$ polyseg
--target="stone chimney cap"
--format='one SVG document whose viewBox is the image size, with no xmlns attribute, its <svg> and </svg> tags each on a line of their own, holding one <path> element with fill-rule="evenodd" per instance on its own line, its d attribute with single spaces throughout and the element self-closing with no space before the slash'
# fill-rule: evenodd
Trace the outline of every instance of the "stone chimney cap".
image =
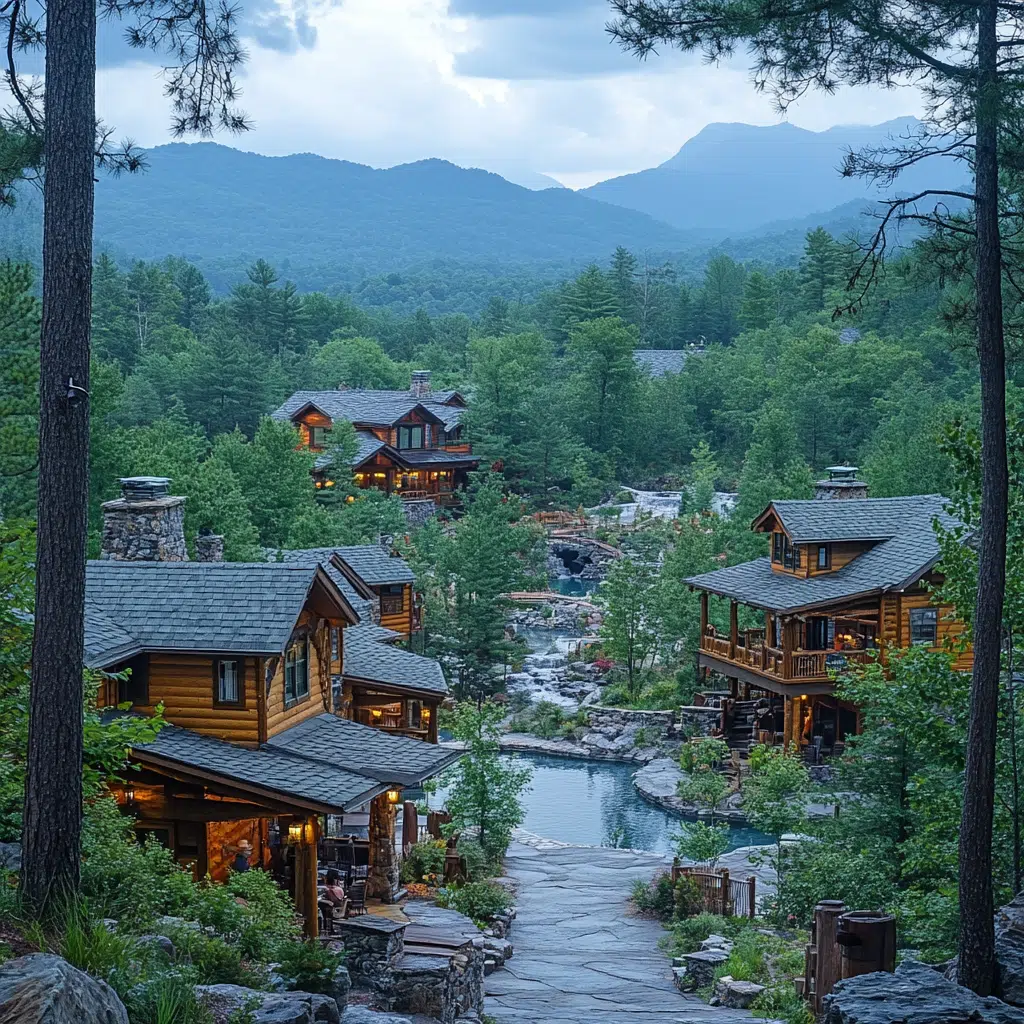
<svg viewBox="0 0 1024 1024">
<path fill-rule="evenodd" d="M 170 478 L 151 476 L 121 477 L 119 481 L 123 496 L 126 500 L 143 501 L 158 499 L 169 495 L 171 482 Z"/>
</svg>

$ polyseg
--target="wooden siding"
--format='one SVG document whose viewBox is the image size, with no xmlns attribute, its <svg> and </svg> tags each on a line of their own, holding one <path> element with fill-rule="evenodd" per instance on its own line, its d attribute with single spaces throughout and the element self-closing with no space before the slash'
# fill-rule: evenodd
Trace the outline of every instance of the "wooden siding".
<svg viewBox="0 0 1024 1024">
<path fill-rule="evenodd" d="M 250 867 L 261 867 L 265 862 L 261 823 L 259 819 L 244 819 L 238 821 L 212 822 L 206 823 L 207 850 L 207 868 L 212 879 L 217 882 L 226 882 L 230 875 L 235 856 L 233 850 L 242 839 L 246 839 L 252 844 L 253 852 L 250 858 Z"/>
<path fill-rule="evenodd" d="M 137 711 L 150 714 L 159 703 L 164 704 L 164 720 L 204 735 L 248 746 L 258 746 L 258 707 L 256 687 L 257 660 L 253 658 L 238 659 L 244 661 L 244 707 L 214 706 L 214 655 L 152 654 L 149 659 L 148 704 L 135 706 Z"/>
<path fill-rule="evenodd" d="M 817 559 L 819 544 L 801 545 L 804 549 L 801 553 L 802 564 L 806 565 L 805 575 L 809 577 L 828 573 L 840 569 L 871 548 L 871 544 L 860 542 L 834 542 L 829 545 L 831 549 L 829 568 L 818 570 L 817 565 Z"/>
<path fill-rule="evenodd" d="M 382 607 L 381 611 L 380 625 L 400 633 L 408 639 L 412 631 L 412 617 L 413 595 L 411 584 L 404 584 L 403 589 L 403 607 L 401 613 L 385 614 Z M 381 588 L 375 588 L 380 593 Z"/>
<path fill-rule="evenodd" d="M 266 698 L 267 736 L 271 737 L 307 719 L 323 713 L 331 708 L 331 665 L 326 665 L 322 673 L 318 649 L 330 650 L 329 626 L 321 622 L 316 632 L 309 632 L 309 671 L 310 695 L 286 707 L 284 688 L 284 657 L 278 658 L 274 674 Z M 305 610 L 300 617 L 296 632 L 312 629 L 318 620 Z"/>
<path fill-rule="evenodd" d="M 308 410 L 292 423 L 298 431 L 303 445 L 310 447 L 310 427 L 316 426 L 330 428 L 333 424 L 331 418 L 314 410 Z"/>
<path fill-rule="evenodd" d="M 881 618 L 880 639 L 884 646 L 891 648 L 904 648 L 910 646 L 910 609 L 933 607 L 930 593 L 924 590 L 913 590 L 900 594 L 883 596 L 881 603 Z M 962 635 L 965 625 L 954 617 L 952 606 L 940 605 L 938 609 L 937 645 L 934 649 L 943 649 L 947 644 L 956 642 Z M 960 671 L 970 671 L 973 665 L 973 654 L 969 649 L 956 657 L 954 668 Z"/>
</svg>

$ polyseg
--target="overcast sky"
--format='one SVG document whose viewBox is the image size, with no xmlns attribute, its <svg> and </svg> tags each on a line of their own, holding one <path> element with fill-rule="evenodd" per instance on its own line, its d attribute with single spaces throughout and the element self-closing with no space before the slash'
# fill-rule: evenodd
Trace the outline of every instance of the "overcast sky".
<svg viewBox="0 0 1024 1024">
<path fill-rule="evenodd" d="M 613 43 L 603 29 L 610 12 L 605 0 L 241 0 L 250 59 L 242 77 L 242 104 L 256 128 L 242 137 L 220 137 L 227 144 L 271 155 L 312 152 L 381 167 L 434 156 L 505 173 L 532 171 L 549 174 L 573 188 L 662 162 L 710 121 L 770 124 L 778 120 L 769 98 L 754 91 L 744 66 L 709 67 L 671 51 L 640 64 Z M 154 56 L 130 50 L 120 39 L 122 27 L 108 23 L 101 28 L 98 102 L 101 118 L 145 146 L 167 141 L 168 113 Z M 841 123 L 875 123 L 920 110 L 913 91 L 845 90 L 834 96 L 812 95 L 791 110 L 789 120 L 816 131 Z"/>
</svg>

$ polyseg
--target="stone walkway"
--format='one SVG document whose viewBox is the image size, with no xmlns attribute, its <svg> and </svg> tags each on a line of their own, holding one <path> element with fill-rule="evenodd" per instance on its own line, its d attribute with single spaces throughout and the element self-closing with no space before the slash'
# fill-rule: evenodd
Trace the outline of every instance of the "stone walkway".
<svg viewBox="0 0 1024 1024">
<path fill-rule="evenodd" d="M 502 1024 L 749 1024 L 750 1013 L 709 1007 L 696 997 L 680 994 L 672 985 L 670 963 L 657 946 L 665 930 L 656 922 L 632 915 L 627 902 L 632 880 L 649 877 L 668 862 L 656 854 L 614 849 L 567 846 L 519 832 L 506 857 L 507 871 L 518 885 L 518 914 L 510 936 L 516 951 L 504 969 L 489 976 L 486 985 L 486 1011 Z"/>
</svg>

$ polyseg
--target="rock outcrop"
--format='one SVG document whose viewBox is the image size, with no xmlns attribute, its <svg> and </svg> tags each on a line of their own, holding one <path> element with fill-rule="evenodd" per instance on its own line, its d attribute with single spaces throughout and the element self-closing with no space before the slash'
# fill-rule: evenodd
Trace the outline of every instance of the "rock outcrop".
<svg viewBox="0 0 1024 1024">
<path fill-rule="evenodd" d="M 5 1024 L 128 1024 L 127 1011 L 118 996 L 106 983 L 80 971 L 60 957 L 49 954 L 35 954 L 12 960 L 0 966 L 0 1023 Z"/>
<path fill-rule="evenodd" d="M 268 993 L 230 984 L 198 985 L 196 991 L 197 1000 L 211 1012 L 217 1020 L 224 1020 L 233 1013 L 249 1006 L 256 1006 L 252 1011 L 254 1024 L 340 1024 L 341 1016 L 335 999 L 326 995 L 302 992 Z"/>
<path fill-rule="evenodd" d="M 894 974 L 878 972 L 839 982 L 825 1001 L 823 1024 L 967 1024 L 1024 1024 L 1024 1011 L 993 997 L 981 997 L 949 980 L 932 968 L 914 961 L 903 961 Z"/>
<path fill-rule="evenodd" d="M 1024 1006 L 1024 893 L 1020 893 L 1012 901 L 998 910 L 995 915 L 996 953 L 999 966 L 999 993 L 1003 1000 L 1017 1006 Z"/>
</svg>

